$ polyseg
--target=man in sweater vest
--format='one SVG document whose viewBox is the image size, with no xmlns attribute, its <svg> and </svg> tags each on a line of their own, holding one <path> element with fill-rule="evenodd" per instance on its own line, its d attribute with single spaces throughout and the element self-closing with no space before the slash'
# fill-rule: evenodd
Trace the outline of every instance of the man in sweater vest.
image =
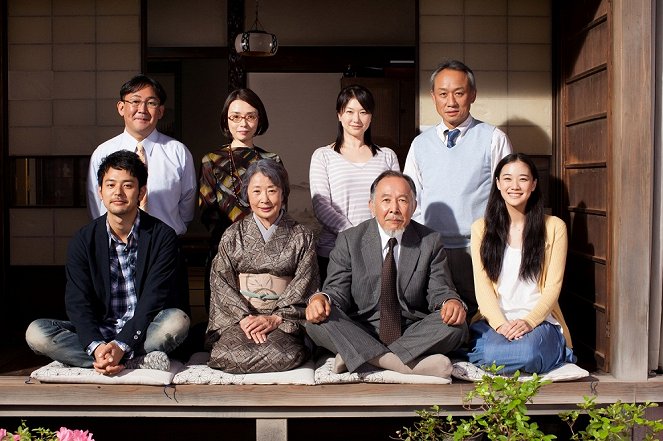
<svg viewBox="0 0 663 441">
<path fill-rule="evenodd" d="M 496 164 L 505 156 L 512 152 L 511 144 L 505 133 L 498 128 L 473 118 L 470 113 L 471 104 L 475 101 L 477 92 L 475 78 L 472 70 L 460 61 L 452 60 L 440 65 L 430 76 L 431 96 L 442 122 L 424 131 L 414 139 L 406 159 L 404 173 L 412 177 L 417 188 L 418 204 L 413 219 L 441 233 L 447 253 L 449 266 L 456 289 L 468 306 L 468 320 L 477 310 L 470 252 L 470 225 L 477 219 L 483 217 L 491 186 L 492 174 Z"/>
</svg>

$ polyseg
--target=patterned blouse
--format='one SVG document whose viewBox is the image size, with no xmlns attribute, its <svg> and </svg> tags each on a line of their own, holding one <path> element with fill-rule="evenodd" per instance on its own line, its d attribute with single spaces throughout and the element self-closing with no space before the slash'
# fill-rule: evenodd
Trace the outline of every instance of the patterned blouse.
<svg viewBox="0 0 663 441">
<path fill-rule="evenodd" d="M 199 187 L 199 206 L 201 210 L 201 220 L 208 230 L 212 231 L 213 243 L 217 243 L 225 229 L 234 222 L 242 218 L 250 212 L 250 208 L 247 202 L 241 200 L 241 193 L 242 177 L 249 165 L 261 159 L 271 159 L 282 162 L 278 155 L 266 151 L 258 147 L 251 148 L 247 147 L 231 148 L 229 144 L 207 154 L 202 159 Z"/>
</svg>

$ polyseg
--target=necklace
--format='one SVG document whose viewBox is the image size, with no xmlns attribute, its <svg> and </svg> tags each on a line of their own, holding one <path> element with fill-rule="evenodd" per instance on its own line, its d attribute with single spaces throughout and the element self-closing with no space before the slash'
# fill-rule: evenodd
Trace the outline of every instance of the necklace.
<svg viewBox="0 0 663 441">
<path fill-rule="evenodd" d="M 231 145 L 229 143 L 228 148 L 228 154 L 230 162 L 230 167 L 231 183 L 233 192 L 236 198 L 239 199 L 238 184 L 241 191 L 242 181 L 234 161 L 234 157 Z"/>
</svg>

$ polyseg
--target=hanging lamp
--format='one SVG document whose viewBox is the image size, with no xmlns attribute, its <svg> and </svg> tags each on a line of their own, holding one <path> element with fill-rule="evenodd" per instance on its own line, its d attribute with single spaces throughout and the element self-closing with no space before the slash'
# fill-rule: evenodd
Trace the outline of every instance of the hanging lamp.
<svg viewBox="0 0 663 441">
<path fill-rule="evenodd" d="M 256 0 L 255 13 L 255 19 L 252 28 L 237 35 L 235 39 L 235 49 L 237 53 L 243 56 L 258 56 L 256 57 L 273 56 L 277 52 L 278 46 L 277 35 L 266 32 L 259 20 L 259 0 Z"/>
</svg>

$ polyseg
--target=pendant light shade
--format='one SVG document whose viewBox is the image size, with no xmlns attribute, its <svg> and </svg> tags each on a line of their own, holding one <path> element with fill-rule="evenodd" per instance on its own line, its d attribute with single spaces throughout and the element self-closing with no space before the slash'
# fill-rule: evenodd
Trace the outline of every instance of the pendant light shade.
<svg viewBox="0 0 663 441">
<path fill-rule="evenodd" d="M 235 49 L 238 54 L 245 56 L 272 56 L 277 52 L 278 46 L 277 36 L 266 31 L 254 29 L 238 34 L 235 40 Z"/>
<path fill-rule="evenodd" d="M 258 18 L 259 4 L 259 0 L 256 0 L 255 15 L 255 20 L 251 29 L 238 34 L 235 39 L 234 47 L 237 53 L 243 56 L 256 56 L 260 57 L 267 56 L 274 56 L 278 48 L 278 43 L 276 35 L 266 32 L 263 27 Z"/>
</svg>

